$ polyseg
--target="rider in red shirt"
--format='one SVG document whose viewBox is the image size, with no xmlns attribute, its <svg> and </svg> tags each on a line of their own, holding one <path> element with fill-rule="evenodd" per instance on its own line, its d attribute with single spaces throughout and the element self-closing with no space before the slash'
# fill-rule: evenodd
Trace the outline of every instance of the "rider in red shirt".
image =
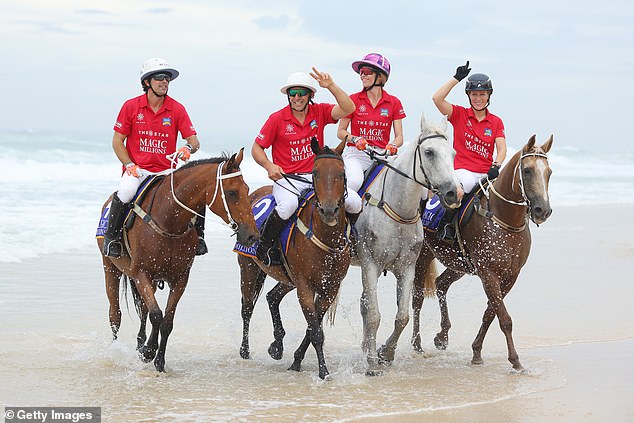
<svg viewBox="0 0 634 423">
<path fill-rule="evenodd" d="M 391 67 L 389 61 L 382 55 L 375 53 L 370 53 L 360 60 L 352 63 L 353 70 L 359 74 L 363 86 L 363 90 L 350 96 L 357 108 L 353 113 L 340 120 L 338 131 L 338 138 L 347 141 L 347 146 L 344 151 L 343 156 L 345 163 L 348 186 L 356 192 L 363 185 L 364 173 L 371 165 L 373 161 L 367 154 L 363 152 L 368 144 L 385 150 L 388 155 L 395 154 L 403 142 L 402 119 L 406 117 L 401 101 L 396 97 L 387 93 L 383 88 L 390 74 Z M 394 127 L 394 139 L 390 142 L 391 128 Z"/>
<path fill-rule="evenodd" d="M 312 137 L 316 137 L 320 146 L 324 146 L 324 125 L 335 123 L 340 119 L 354 111 L 354 104 L 348 95 L 334 82 L 329 74 L 320 72 L 313 67 L 311 75 L 301 72 L 291 74 L 280 90 L 288 99 L 288 106 L 272 114 L 265 123 L 256 138 L 252 148 L 252 155 L 256 162 L 267 170 L 268 177 L 274 181 L 273 192 L 276 202 L 276 206 L 264 225 L 256 253 L 258 258 L 268 265 L 281 263 L 281 253 L 275 246 L 275 241 L 287 221 L 298 208 L 298 196 L 302 190 L 311 186 L 314 155 L 310 146 Z M 312 100 L 317 90 L 314 85 L 313 80 L 317 81 L 321 87 L 330 90 L 338 104 L 314 103 Z M 349 215 L 358 215 L 362 207 L 360 197 L 349 188 L 345 204 L 346 211 Z M 282 174 L 292 174 L 301 175 L 307 182 L 285 179 Z M 265 149 L 272 148 L 272 161 L 268 159 Z"/>
<path fill-rule="evenodd" d="M 129 210 L 131 201 L 141 183 L 150 175 L 168 174 L 173 171 L 172 163 L 166 156 L 176 152 L 179 159 L 187 161 L 191 153 L 195 153 L 200 147 L 196 132 L 183 105 L 167 95 L 169 83 L 178 77 L 179 73 L 165 59 L 153 58 L 147 60 L 142 66 L 140 78 L 144 94 L 125 102 L 121 109 L 114 126 L 113 149 L 123 166 L 123 174 L 119 184 L 118 191 L 114 193 L 109 213 L 108 225 L 105 235 L 102 254 L 112 257 L 120 257 L 122 253 L 121 239 L 123 222 Z M 205 254 L 207 249 L 203 239 L 204 227 L 204 219 L 198 218 L 195 226 L 200 237 L 196 255 Z M 176 151 L 178 132 L 187 143 Z"/>
<path fill-rule="evenodd" d="M 452 88 L 467 76 L 470 70 L 468 60 L 465 65 L 457 67 L 455 76 L 438 89 L 432 98 L 437 108 L 442 114 L 447 116 L 454 129 L 454 141 L 453 145 L 456 152 L 454 167 L 465 192 L 470 192 L 484 176 L 494 180 L 498 175 L 500 167 L 506 156 L 506 141 L 503 122 L 499 117 L 489 112 L 488 108 L 493 90 L 491 80 L 487 75 L 479 73 L 471 75 L 466 82 L 465 91 L 470 101 L 470 108 L 454 105 L 448 102 L 446 98 Z M 446 211 L 445 225 L 440 228 L 440 238 L 451 243 L 455 238 L 455 229 L 452 222 L 456 209 L 451 209 Z M 494 160 L 494 151 L 496 155 Z"/>
</svg>

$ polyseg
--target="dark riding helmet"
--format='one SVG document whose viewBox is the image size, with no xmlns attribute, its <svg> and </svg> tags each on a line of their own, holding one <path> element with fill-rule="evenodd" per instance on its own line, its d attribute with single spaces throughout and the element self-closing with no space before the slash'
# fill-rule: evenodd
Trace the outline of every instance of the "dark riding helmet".
<svg viewBox="0 0 634 423">
<path fill-rule="evenodd" d="M 468 77 L 465 88 L 465 92 L 467 93 L 471 91 L 489 91 L 489 94 L 492 94 L 493 89 L 492 87 L 492 83 L 489 77 L 485 74 L 480 73 L 476 73 Z"/>
</svg>

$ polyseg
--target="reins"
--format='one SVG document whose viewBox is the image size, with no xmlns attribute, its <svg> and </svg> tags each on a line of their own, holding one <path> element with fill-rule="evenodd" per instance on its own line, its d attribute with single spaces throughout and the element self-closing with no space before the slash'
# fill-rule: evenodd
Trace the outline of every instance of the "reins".
<svg viewBox="0 0 634 423">
<path fill-rule="evenodd" d="M 394 166 L 386 160 L 378 156 L 384 155 L 372 150 L 366 153 L 374 160 L 385 165 L 385 167 L 401 176 L 414 182 L 437 194 L 437 190 L 431 183 L 422 164 L 422 160 L 420 148 L 424 141 L 435 138 L 442 138 L 447 140 L 446 136 L 439 134 L 433 134 L 419 139 L 417 143 L 415 155 L 414 154 L 412 177 Z M 366 192 L 364 196 L 366 203 L 382 209 L 389 217 L 398 223 L 403 224 L 416 224 L 420 219 L 420 210 L 418 210 L 415 216 L 411 218 L 403 218 L 384 200 L 384 196 L 386 185 L 387 169 L 383 179 L 380 199 L 373 198 L 371 194 Z M 425 181 L 421 183 L 416 177 L 417 158 L 421 164 L 419 167 L 423 174 Z"/>
</svg>

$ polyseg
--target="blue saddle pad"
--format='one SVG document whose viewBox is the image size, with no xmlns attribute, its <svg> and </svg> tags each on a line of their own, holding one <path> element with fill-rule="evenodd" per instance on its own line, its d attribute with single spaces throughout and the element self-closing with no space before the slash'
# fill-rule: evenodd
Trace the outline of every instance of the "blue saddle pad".
<svg viewBox="0 0 634 423">
<path fill-rule="evenodd" d="M 260 230 L 275 207 L 276 203 L 272 193 L 263 197 L 254 204 L 252 209 L 258 230 Z M 308 194 L 304 195 L 298 209 L 290 219 L 280 233 L 280 242 L 282 252 L 286 255 L 289 246 L 291 234 L 295 226 L 298 215 L 307 203 L 309 199 L 315 195 L 312 189 Z M 256 241 L 252 246 L 247 247 L 236 241 L 233 251 L 246 256 L 256 258 L 256 251 L 260 241 Z"/>
<path fill-rule="evenodd" d="M 434 195 L 434 197 L 427 201 L 425 209 L 421 217 L 422 223 L 425 230 L 436 232 L 438 228 L 440 222 L 445 213 L 445 208 L 441 205 L 441 201 L 437 195 Z"/>
<path fill-rule="evenodd" d="M 385 164 L 379 164 L 374 167 L 365 179 L 361 187 L 358 191 L 359 196 L 362 198 L 366 192 L 378 176 L 385 168 Z"/>
<path fill-rule="evenodd" d="M 96 237 L 99 238 L 104 237 L 108 224 L 111 201 L 104 208 L 101 216 L 99 222 L 96 233 Z M 141 184 L 138 189 L 132 200 L 134 202 L 140 197 L 145 194 L 145 191 L 158 179 L 163 177 L 159 175 L 155 175 L 145 179 Z M 133 212 L 130 210 L 126 219 L 126 221 L 129 216 Z M 125 222 L 124 225 L 125 228 Z"/>
</svg>

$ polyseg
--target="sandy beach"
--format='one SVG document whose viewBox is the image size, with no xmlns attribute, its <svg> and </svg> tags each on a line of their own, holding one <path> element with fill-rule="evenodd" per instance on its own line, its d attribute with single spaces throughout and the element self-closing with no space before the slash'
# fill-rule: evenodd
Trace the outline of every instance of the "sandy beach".
<svg viewBox="0 0 634 423">
<path fill-rule="evenodd" d="M 369 378 L 364 375 L 365 359 L 360 350 L 361 322 L 358 305 L 361 288 L 359 268 L 351 268 L 343 284 L 335 325 L 326 329 L 326 358 L 333 380 L 320 382 L 312 346 L 299 373 L 286 371 L 306 327 L 294 294 L 281 304 L 286 328 L 285 357 L 274 362 L 265 351 L 272 339 L 270 319 L 263 295 L 257 306 L 251 330 L 252 360 L 244 361 L 238 355 L 241 333 L 239 272 L 227 231 L 207 231 L 211 253 L 195 260 L 189 285 L 178 308 L 167 351 L 167 373 L 158 376 L 151 365 L 139 361 L 134 350 L 138 320 L 132 307 L 124 313 L 119 341 L 111 342 L 101 262 L 97 248 L 0 265 L 0 361 L 3 373 L 0 394 L 1 406 L 100 406 L 104 422 L 157 421 L 245 421 L 518 422 L 633 422 L 634 371 L 628 365 L 634 354 L 634 290 L 631 273 L 634 267 L 634 230 L 626 223 L 634 214 L 634 206 L 578 208 L 554 207 L 553 216 L 539 228 L 531 224 L 533 246 L 530 259 L 505 302 L 513 318 L 513 334 L 526 374 L 511 373 L 504 340 L 496 322 L 492 325 L 483 348 L 484 366 L 470 366 L 471 348 L 486 302 L 478 279 L 467 276 L 453 286 L 448 298 L 453 326 L 448 351 L 436 351 L 432 339 L 438 329 L 439 315 L 436 300 L 425 302 L 422 319 L 423 355 L 415 354 L 410 347 L 411 323 L 399 342 L 396 360 L 383 377 Z M 378 339 L 382 342 L 390 331 L 395 310 L 394 279 L 390 276 L 380 279 L 382 321 Z M 267 279 L 265 291 L 274 285 Z M 164 305 L 164 291 L 158 300 Z"/>
</svg>

